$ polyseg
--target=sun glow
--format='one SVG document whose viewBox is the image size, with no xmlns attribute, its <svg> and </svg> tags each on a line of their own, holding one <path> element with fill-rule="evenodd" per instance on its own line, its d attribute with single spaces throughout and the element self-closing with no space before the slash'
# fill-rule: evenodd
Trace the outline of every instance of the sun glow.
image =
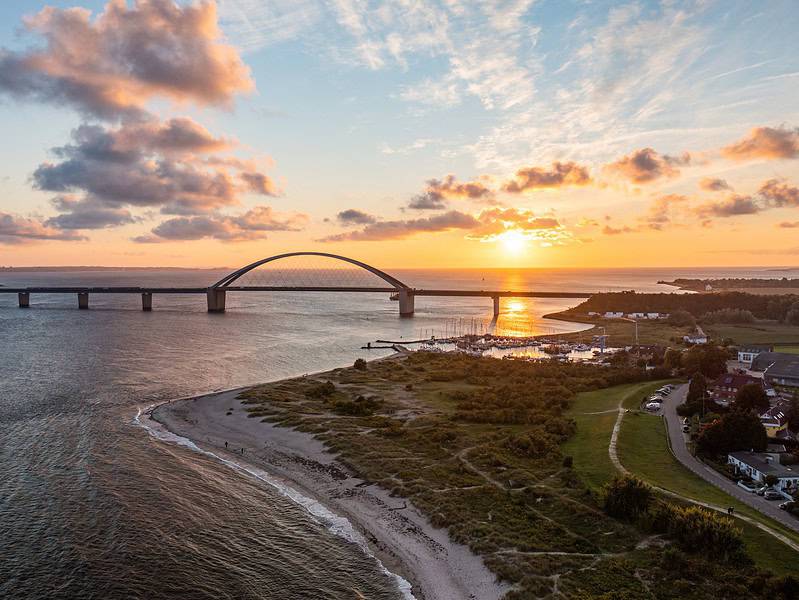
<svg viewBox="0 0 799 600">
<path fill-rule="evenodd" d="M 510 254 L 519 254 L 524 250 L 527 244 L 527 240 L 522 231 L 516 230 L 507 230 L 497 237 L 500 240 L 505 251 Z"/>
</svg>

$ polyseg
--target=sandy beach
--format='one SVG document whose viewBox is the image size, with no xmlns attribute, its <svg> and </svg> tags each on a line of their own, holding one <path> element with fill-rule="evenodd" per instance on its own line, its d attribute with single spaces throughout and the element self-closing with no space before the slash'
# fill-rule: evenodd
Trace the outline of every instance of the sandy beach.
<svg viewBox="0 0 799 600">
<path fill-rule="evenodd" d="M 415 507 L 401 498 L 391 497 L 387 491 L 356 477 L 310 434 L 262 422 L 256 418 L 247 418 L 246 406 L 236 398 L 242 390 L 232 390 L 163 404 L 152 410 L 150 417 L 175 434 L 190 439 L 198 446 L 241 464 L 247 463 L 284 481 L 288 486 L 315 500 L 335 514 L 346 518 L 366 541 L 370 550 L 389 571 L 410 582 L 413 596 L 420 600 L 452 600 L 468 598 L 490 600 L 502 597 L 509 587 L 499 583 L 479 558 L 465 546 L 451 541 L 446 530 L 435 528 Z"/>
</svg>

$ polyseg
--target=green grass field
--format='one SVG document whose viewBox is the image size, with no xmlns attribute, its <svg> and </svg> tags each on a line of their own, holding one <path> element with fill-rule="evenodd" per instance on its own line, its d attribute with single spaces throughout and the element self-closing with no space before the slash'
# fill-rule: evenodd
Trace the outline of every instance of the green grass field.
<svg viewBox="0 0 799 600">
<path fill-rule="evenodd" d="M 738 513 L 753 518 L 799 543 L 799 534 L 783 526 L 703 480 L 679 463 L 669 450 L 665 425 L 661 417 L 642 413 L 628 413 L 623 420 L 617 447 L 620 462 L 628 469 L 649 483 L 687 497 L 721 506 L 734 506 Z M 781 573 L 799 572 L 799 553 L 793 552 L 778 540 L 750 524 L 738 521 L 744 532 L 744 538 L 751 555 L 759 566 Z"/>
<path fill-rule="evenodd" d="M 781 345 L 775 345 L 774 351 L 778 352 L 794 354 L 799 354 L 799 345 L 789 345 L 785 346 Z"/>
<path fill-rule="evenodd" d="M 731 339 L 737 344 L 782 344 L 795 347 L 799 353 L 799 326 L 794 326 L 768 321 L 762 321 L 756 323 L 744 325 L 724 324 L 709 325 L 705 327 L 705 331 L 716 340 L 721 340 L 727 338 Z"/>
<path fill-rule="evenodd" d="M 612 388 L 580 393 L 575 398 L 567 413 L 577 423 L 577 432 L 562 447 L 563 453 L 574 457 L 574 468 L 591 488 L 598 489 L 616 474 L 616 470 L 608 455 L 608 445 L 618 413 L 619 400 L 623 398 L 624 408 L 637 408 L 641 399 L 663 385 L 662 381 L 621 385 Z"/>
</svg>

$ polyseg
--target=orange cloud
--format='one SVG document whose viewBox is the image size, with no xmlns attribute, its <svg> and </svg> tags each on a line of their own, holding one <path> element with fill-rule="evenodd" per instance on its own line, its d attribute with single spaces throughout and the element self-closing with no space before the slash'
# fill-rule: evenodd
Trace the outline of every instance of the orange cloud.
<svg viewBox="0 0 799 600">
<path fill-rule="evenodd" d="M 720 217 L 724 218 L 741 215 L 748 215 L 757 213 L 764 209 L 756 202 L 753 197 L 734 194 L 721 201 L 705 203 L 694 208 L 694 212 L 701 218 Z"/>
<path fill-rule="evenodd" d="M 524 168 L 517 171 L 514 179 L 505 183 L 501 188 L 507 193 L 520 193 L 530 190 L 545 188 L 553 188 L 569 186 L 585 186 L 592 182 L 588 169 L 573 162 L 553 162 L 549 170 L 539 167 Z"/>
<path fill-rule="evenodd" d="M 700 188 L 707 191 L 718 191 L 727 190 L 731 189 L 727 182 L 723 179 L 717 178 L 703 178 L 699 184 Z"/>
<path fill-rule="evenodd" d="M 0 244 L 17 244 L 33 240 L 85 240 L 86 238 L 71 231 L 65 231 L 43 223 L 37 219 L 26 218 L 0 212 Z"/>
<path fill-rule="evenodd" d="M 494 192 L 481 181 L 473 181 L 460 183 L 456 181 L 454 176 L 449 174 L 443 180 L 435 179 L 430 179 L 424 192 L 414 197 L 408 205 L 409 208 L 421 210 L 445 208 L 449 199 L 463 199 L 477 201 L 488 201 L 492 199 Z"/>
<path fill-rule="evenodd" d="M 758 192 L 771 206 L 780 207 L 786 206 L 799 207 L 799 188 L 784 183 L 777 179 L 771 179 L 763 184 Z"/>
<path fill-rule="evenodd" d="M 690 164 L 691 160 L 690 154 L 686 153 L 679 157 L 660 154 L 651 148 L 642 148 L 608 165 L 605 170 L 622 178 L 638 184 L 647 183 L 663 178 L 669 178 L 676 177 L 680 172 L 677 167 Z"/>
<path fill-rule="evenodd" d="M 725 157 L 737 161 L 757 159 L 789 159 L 799 157 L 799 128 L 791 129 L 784 128 L 758 127 L 751 130 L 748 136 L 739 141 L 721 149 L 721 154 Z"/>
</svg>

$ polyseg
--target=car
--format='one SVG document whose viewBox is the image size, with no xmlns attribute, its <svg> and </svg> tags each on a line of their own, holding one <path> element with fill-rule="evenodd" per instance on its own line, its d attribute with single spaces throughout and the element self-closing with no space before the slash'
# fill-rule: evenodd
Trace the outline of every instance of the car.
<svg viewBox="0 0 799 600">
<path fill-rule="evenodd" d="M 789 510 L 793 508 L 797 505 L 796 501 L 790 500 L 792 501 L 787 501 L 780 504 L 779 503 L 779 508 L 783 510 Z"/>
<path fill-rule="evenodd" d="M 775 490 L 767 490 L 764 494 L 764 498 L 769 501 L 782 499 L 783 495 Z"/>
<path fill-rule="evenodd" d="M 763 496 L 768 489 L 769 491 L 769 486 L 763 486 L 755 489 L 755 493 L 760 496 Z"/>
</svg>

